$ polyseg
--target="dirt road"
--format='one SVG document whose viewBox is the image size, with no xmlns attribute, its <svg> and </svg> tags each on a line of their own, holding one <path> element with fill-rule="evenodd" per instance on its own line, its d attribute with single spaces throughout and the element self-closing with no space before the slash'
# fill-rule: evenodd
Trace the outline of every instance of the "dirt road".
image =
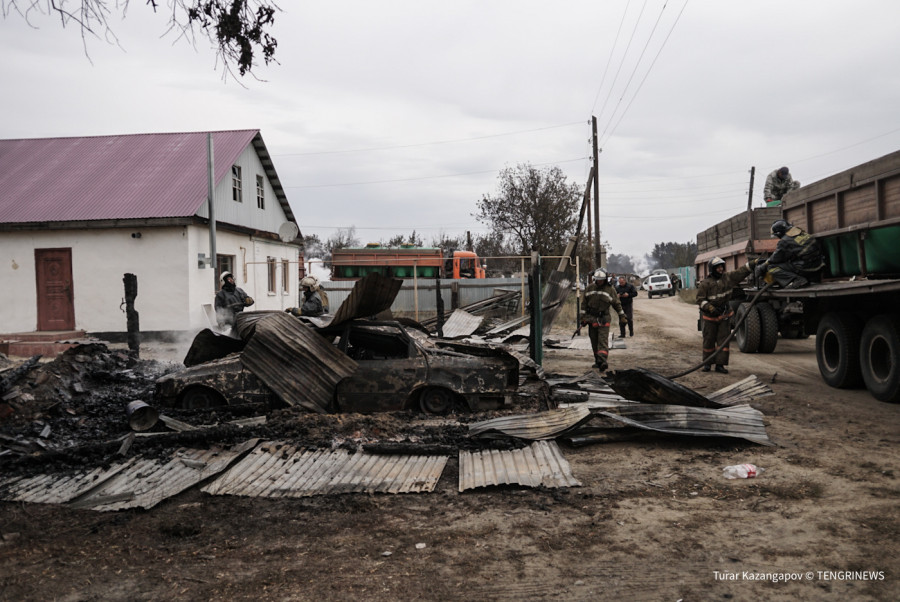
<svg viewBox="0 0 900 602">
<path fill-rule="evenodd" d="M 563 450 L 582 486 L 565 490 L 489 489 L 458 494 L 455 463 L 452 459 L 434 493 L 401 495 L 340 495 L 291 500 L 210 497 L 193 489 L 145 512 L 102 513 L 48 506 L 0 503 L 0 600 L 199 599 L 308 600 L 477 599 L 896 600 L 900 594 L 900 514 L 898 508 L 900 405 L 878 403 L 864 392 L 831 390 L 818 379 L 812 339 L 780 342 L 775 355 L 732 354 L 729 375 L 693 372 L 678 382 L 707 393 L 754 373 L 769 383 L 777 394 L 752 404 L 764 413 L 773 447 L 716 441 L 660 438 Z M 681 371 L 700 360 L 695 308 L 674 298 L 641 299 L 635 304 L 636 336 L 627 340 L 629 349 L 611 351 L 611 369 L 641 366 L 666 375 Z M 580 375 L 590 366 L 589 352 L 546 350 L 546 371 Z M 758 479 L 732 481 L 722 478 L 721 467 L 746 462 L 766 468 Z M 572 331 L 560 327 L 561 339 Z"/>
</svg>

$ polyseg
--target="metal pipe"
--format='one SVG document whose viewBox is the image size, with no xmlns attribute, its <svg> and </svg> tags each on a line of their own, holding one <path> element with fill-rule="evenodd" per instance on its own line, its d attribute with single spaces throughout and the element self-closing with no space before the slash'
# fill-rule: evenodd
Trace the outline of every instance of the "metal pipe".
<svg viewBox="0 0 900 602">
<path fill-rule="evenodd" d="M 212 268 L 214 293 L 218 293 L 218 283 L 216 275 L 217 261 L 216 236 L 216 223 L 214 205 L 214 162 L 212 133 L 207 133 L 208 174 L 208 201 L 210 253 L 209 263 Z"/>
</svg>

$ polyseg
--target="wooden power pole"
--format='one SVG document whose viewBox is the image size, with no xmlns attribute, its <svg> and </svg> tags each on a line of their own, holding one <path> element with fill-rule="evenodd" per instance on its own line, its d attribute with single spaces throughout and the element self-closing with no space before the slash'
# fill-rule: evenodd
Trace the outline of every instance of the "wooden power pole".
<svg viewBox="0 0 900 602">
<path fill-rule="evenodd" d="M 592 143 L 594 180 L 593 184 L 594 192 L 594 255 L 594 269 L 602 267 L 602 265 L 599 218 L 599 169 L 598 160 L 599 154 L 597 128 L 597 120 L 595 116 L 592 116 Z"/>
</svg>

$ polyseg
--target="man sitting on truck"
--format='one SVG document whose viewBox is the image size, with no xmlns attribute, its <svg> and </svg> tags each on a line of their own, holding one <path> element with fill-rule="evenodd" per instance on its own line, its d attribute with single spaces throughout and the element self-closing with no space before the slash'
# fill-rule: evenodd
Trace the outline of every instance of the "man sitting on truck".
<svg viewBox="0 0 900 602">
<path fill-rule="evenodd" d="M 775 251 L 765 262 L 758 265 L 756 269 L 757 276 L 770 276 L 779 287 L 786 288 L 798 288 L 809 285 L 810 280 L 817 281 L 821 279 L 821 272 L 824 267 L 824 258 L 817 240 L 810 234 L 784 220 L 776 220 L 771 227 L 772 236 L 780 238 Z"/>
<path fill-rule="evenodd" d="M 766 181 L 763 194 L 767 207 L 781 206 L 782 202 L 782 197 L 791 190 L 799 188 L 801 182 L 793 180 L 790 174 L 788 167 L 784 166 L 768 174 Z"/>
</svg>

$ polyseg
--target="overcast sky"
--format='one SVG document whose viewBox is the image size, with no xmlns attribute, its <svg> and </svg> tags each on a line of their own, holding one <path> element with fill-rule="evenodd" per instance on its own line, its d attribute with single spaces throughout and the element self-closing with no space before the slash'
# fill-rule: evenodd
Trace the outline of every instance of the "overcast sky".
<svg viewBox="0 0 900 602">
<path fill-rule="evenodd" d="M 522 163 L 559 167 L 582 189 L 590 168 L 590 118 L 596 116 L 599 124 L 601 229 L 613 252 L 642 257 L 657 242 L 694 240 L 698 232 L 747 207 L 751 165 L 756 167 L 753 204 L 759 207 L 765 175 L 784 164 L 804 184 L 900 149 L 900 3 L 895 0 L 724 1 L 720 0 L 494 1 L 354 1 L 284 2 L 276 18 L 277 65 L 257 67 L 258 79 L 224 80 L 213 51 L 202 40 L 195 47 L 166 34 L 165 10 L 156 15 L 142 2 L 132 2 L 126 20 L 115 25 L 119 46 L 90 38 L 84 46 L 78 29 L 60 27 L 57 17 L 32 16 L 31 27 L 15 13 L 0 21 L 1 139 L 260 128 L 303 233 L 328 238 L 336 229 L 355 226 L 362 243 L 416 231 L 425 239 L 488 230 L 474 218 L 478 198 L 496 193 L 499 170 Z"/>
</svg>

